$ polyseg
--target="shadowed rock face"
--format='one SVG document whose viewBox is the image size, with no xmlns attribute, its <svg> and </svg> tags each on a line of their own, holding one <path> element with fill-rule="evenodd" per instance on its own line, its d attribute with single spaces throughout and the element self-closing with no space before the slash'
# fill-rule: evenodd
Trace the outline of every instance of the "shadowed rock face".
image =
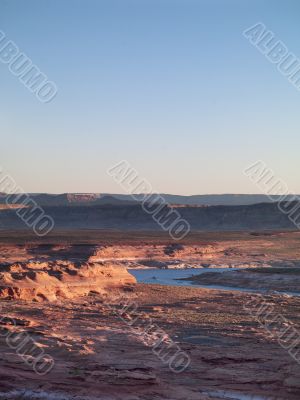
<svg viewBox="0 0 300 400">
<path fill-rule="evenodd" d="M 90 293 L 104 294 L 113 288 L 123 288 L 136 282 L 134 277 L 128 273 L 124 267 L 111 264 L 89 263 L 78 265 L 64 261 L 59 262 L 30 263 L 17 263 L 1 267 L 0 282 L 0 298 L 5 299 L 15 299 L 41 301 L 54 301 L 60 298 L 70 299 L 79 296 L 87 295 Z"/>
<path fill-rule="evenodd" d="M 180 216 L 189 223 L 192 231 L 204 230 L 215 231 L 259 230 L 290 229 L 294 230 L 295 226 L 289 218 L 289 215 L 281 212 L 277 203 L 264 203 L 260 204 L 236 206 L 180 207 Z M 55 222 L 55 230 L 63 229 L 67 230 L 80 229 L 113 229 L 125 231 L 139 230 L 152 231 L 162 231 L 161 226 L 153 219 L 152 215 L 145 212 L 140 204 L 119 205 L 105 204 L 88 206 L 77 203 L 81 205 L 73 206 L 63 205 L 55 206 L 46 205 L 42 207 L 46 214 L 52 217 Z M 1 209 L 0 229 L 23 229 L 28 228 L 21 218 L 17 214 L 15 209 Z M 281 204 L 281 206 L 290 210 L 294 209 L 300 205 L 296 202 Z M 167 206 L 160 215 L 160 219 L 166 222 L 168 213 L 172 210 Z M 21 215 L 29 215 L 33 211 L 29 209 Z M 165 227 L 169 228 L 173 223 L 165 223 Z"/>
</svg>

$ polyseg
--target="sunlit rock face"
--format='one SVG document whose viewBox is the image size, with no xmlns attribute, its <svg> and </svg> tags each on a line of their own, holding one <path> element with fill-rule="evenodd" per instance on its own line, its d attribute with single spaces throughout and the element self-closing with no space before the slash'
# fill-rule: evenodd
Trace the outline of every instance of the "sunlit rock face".
<svg viewBox="0 0 300 400">
<path fill-rule="evenodd" d="M 123 288 L 134 284 L 136 281 L 134 277 L 128 273 L 124 267 L 118 265 L 110 264 L 92 263 L 76 264 L 65 261 L 60 262 L 22 263 L 15 263 L 10 265 L 2 266 L 0 276 L 0 298 L 5 299 L 15 299 L 41 301 L 54 301 L 60 298 L 70 299 L 79 296 L 84 296 L 93 293 L 106 294 L 110 289 L 117 288 Z"/>
</svg>

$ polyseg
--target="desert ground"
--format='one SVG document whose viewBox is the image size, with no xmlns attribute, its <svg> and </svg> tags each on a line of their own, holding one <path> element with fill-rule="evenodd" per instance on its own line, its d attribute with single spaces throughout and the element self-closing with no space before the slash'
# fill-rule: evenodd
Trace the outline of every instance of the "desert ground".
<svg viewBox="0 0 300 400">
<path fill-rule="evenodd" d="M 298 341 L 293 347 L 294 358 L 277 331 L 283 327 L 266 325 L 262 312 L 258 313 L 254 309 L 259 303 L 267 304 L 273 316 L 283 316 L 285 326 L 291 326 L 295 335 L 300 329 L 300 293 L 299 286 L 300 234 L 296 232 L 227 232 L 193 233 L 179 244 L 174 244 L 167 235 L 153 232 L 96 231 L 56 231 L 41 239 L 25 231 L 0 232 L 0 328 L 0 378 L 0 399 L 123 399 L 127 400 L 260 399 L 288 399 L 295 400 L 300 398 L 300 365 L 297 361 Z M 126 268 L 144 269 L 156 267 L 160 269 L 191 268 L 191 273 L 195 266 L 212 270 L 192 278 L 190 287 L 138 283 Z M 245 289 L 258 289 L 254 294 L 250 291 L 213 289 L 209 287 L 193 287 L 193 283 L 216 284 Z M 33 352 L 38 350 L 43 351 L 44 358 L 36 362 Z M 183 356 L 177 363 L 173 360 L 174 349 Z M 228 270 L 221 274 L 213 271 L 218 265 Z M 295 292 L 295 296 L 278 292 L 283 290 Z M 34 351 L 26 345 L 26 340 L 35 346 Z"/>
</svg>

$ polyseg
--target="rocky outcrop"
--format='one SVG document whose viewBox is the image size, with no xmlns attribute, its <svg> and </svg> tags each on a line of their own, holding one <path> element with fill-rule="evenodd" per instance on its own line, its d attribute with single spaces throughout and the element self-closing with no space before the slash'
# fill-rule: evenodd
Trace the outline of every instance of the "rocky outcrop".
<svg viewBox="0 0 300 400">
<path fill-rule="evenodd" d="M 125 260 L 136 260 L 134 261 L 149 260 L 172 261 L 176 259 L 183 260 L 199 260 L 200 258 L 209 259 L 220 254 L 224 250 L 224 246 L 215 243 L 198 245 L 183 245 L 175 243 L 171 243 L 166 245 L 156 245 L 146 244 L 130 246 L 132 245 L 113 245 L 95 246 L 90 257 L 89 257 L 88 261 L 92 262 L 96 262 L 110 260 L 116 260 L 120 261 Z"/>
<path fill-rule="evenodd" d="M 243 270 L 220 272 L 209 272 L 182 279 L 193 282 L 194 284 L 205 285 L 215 285 L 254 290 L 261 290 L 265 291 L 267 290 L 283 292 L 290 292 L 299 293 L 300 283 L 300 268 L 289 268 L 285 266 L 282 268 L 274 268 L 270 267 L 266 268 L 255 268 Z"/>
<path fill-rule="evenodd" d="M 62 261 L 63 262 L 25 263 L 17 263 L 10 265 L 2 266 L 0 276 L 0 298 L 5 299 L 15 299 L 41 301 L 54 301 L 60 298 L 68 299 L 93 293 L 103 294 L 114 288 L 123 288 L 136 282 L 134 277 L 128 273 L 124 267 L 112 264 L 94 263 L 87 263 L 79 265 Z"/>
</svg>

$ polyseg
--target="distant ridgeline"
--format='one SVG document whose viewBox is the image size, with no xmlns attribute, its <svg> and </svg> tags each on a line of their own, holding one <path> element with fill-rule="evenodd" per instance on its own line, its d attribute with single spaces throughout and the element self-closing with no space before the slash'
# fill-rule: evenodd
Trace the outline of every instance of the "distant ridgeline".
<svg viewBox="0 0 300 400">
<path fill-rule="evenodd" d="M 184 196 L 162 195 L 171 204 L 170 197 L 176 204 L 183 205 L 183 200 L 192 202 L 196 206 L 190 205 L 180 207 L 180 216 L 190 224 L 192 230 L 224 231 L 253 230 L 293 230 L 297 229 L 288 214 L 279 209 L 278 203 L 271 203 L 265 195 L 223 195 L 201 196 Z M 29 196 L 41 207 L 47 215 L 51 216 L 54 222 L 54 229 L 92 229 L 141 230 L 159 231 L 162 229 L 149 214 L 144 211 L 139 202 L 130 200 L 130 196 L 116 195 L 112 196 L 92 194 L 65 194 L 59 195 L 38 194 Z M 0 229 L 26 229 L 24 222 L 18 217 L 15 208 L 0 207 Z M 209 199 L 213 202 L 249 202 L 259 200 L 259 204 L 221 205 L 210 205 L 204 202 Z M 286 210 L 300 207 L 300 202 L 286 202 Z M 5 195 L 0 195 L 0 203 L 5 204 Z M 11 197 L 12 205 L 16 198 Z M 27 207 L 34 207 L 29 202 Z M 167 221 L 168 215 L 162 216 Z M 281 202 L 281 210 L 283 205 Z"/>
<path fill-rule="evenodd" d="M 72 206 L 77 205 L 101 205 L 106 204 L 117 205 L 136 204 L 138 200 L 142 201 L 146 195 L 140 194 L 135 195 L 136 201 L 128 194 L 110 194 L 88 193 L 77 193 L 49 194 L 39 193 L 37 194 L 30 194 L 30 197 L 37 203 L 42 206 L 52 205 L 57 206 L 68 205 Z M 167 194 L 160 194 L 166 201 L 168 203 L 172 205 L 196 205 L 200 206 L 225 205 L 248 205 L 260 203 L 267 203 L 279 201 L 282 196 L 272 196 L 272 201 L 267 195 L 259 194 L 231 194 L 209 195 L 196 195 L 186 196 Z M 22 197 L 18 194 L 9 196 L 9 203 L 22 203 Z M 6 193 L 0 193 L 0 204 L 4 204 L 6 201 Z M 293 199 L 293 195 L 286 196 L 286 200 Z M 149 199 L 156 195 L 152 194 Z"/>
</svg>

